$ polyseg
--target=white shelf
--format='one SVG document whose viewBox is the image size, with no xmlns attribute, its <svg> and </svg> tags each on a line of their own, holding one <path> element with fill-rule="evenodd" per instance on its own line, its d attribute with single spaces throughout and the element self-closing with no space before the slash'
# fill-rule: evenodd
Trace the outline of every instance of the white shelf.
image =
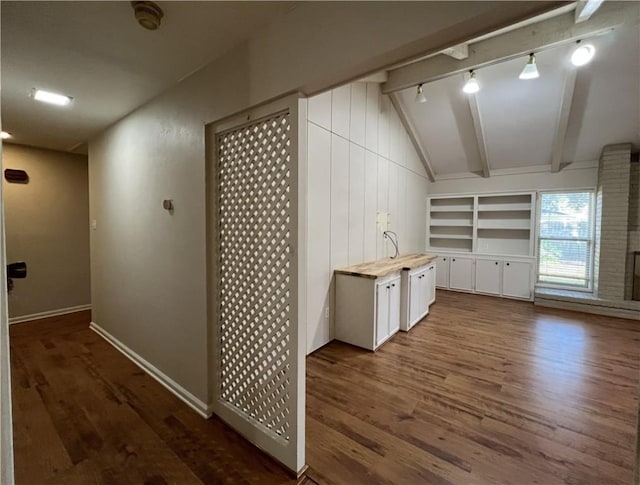
<svg viewBox="0 0 640 485">
<path fill-rule="evenodd" d="M 479 222 L 477 229 L 480 230 L 491 230 L 524 231 L 530 231 L 530 222 L 526 220 L 526 223 L 519 226 L 515 226 L 511 225 L 513 223 L 505 224 L 501 224 L 493 223 L 490 225 L 480 224 Z"/>
<path fill-rule="evenodd" d="M 433 208 L 432 206 L 431 211 L 433 213 L 446 213 L 465 212 L 472 213 L 475 211 L 472 209 L 459 209 L 439 208 L 440 207 Z"/>
<path fill-rule="evenodd" d="M 473 227 L 473 223 L 467 223 L 455 221 L 447 220 L 439 220 L 435 223 L 432 223 L 431 226 L 434 227 Z"/>
<path fill-rule="evenodd" d="M 480 212 L 508 212 L 515 211 L 519 212 L 523 211 L 530 212 L 531 210 L 531 204 L 514 204 L 512 205 L 494 205 L 490 206 L 484 205 L 479 205 L 478 210 Z"/>
<path fill-rule="evenodd" d="M 431 234 L 430 237 L 432 239 L 457 239 L 468 240 L 472 240 L 472 236 L 456 235 L 436 234 Z"/>
<path fill-rule="evenodd" d="M 507 194 L 486 194 L 470 196 L 435 196 L 429 198 L 429 215 L 428 238 L 430 249 L 435 251 L 468 252 L 497 255 L 530 257 L 535 254 L 533 240 L 534 235 L 533 224 L 535 201 L 535 193 L 511 193 Z"/>
</svg>

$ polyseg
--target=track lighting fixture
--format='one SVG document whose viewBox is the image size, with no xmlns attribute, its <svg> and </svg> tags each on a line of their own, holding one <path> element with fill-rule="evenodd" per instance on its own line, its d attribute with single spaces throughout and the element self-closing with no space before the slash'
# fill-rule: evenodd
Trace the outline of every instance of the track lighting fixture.
<svg viewBox="0 0 640 485">
<path fill-rule="evenodd" d="M 536 63 L 535 54 L 531 53 L 529 56 L 529 60 L 525 66 L 523 70 L 519 76 L 519 79 L 526 80 L 534 79 L 539 77 L 539 74 Z"/>
<path fill-rule="evenodd" d="M 590 44 L 586 44 L 577 47 L 574 51 L 571 57 L 572 64 L 579 67 L 588 64 L 592 59 L 595 53 L 595 48 Z"/>
<path fill-rule="evenodd" d="M 423 92 L 422 84 L 419 84 L 417 88 L 417 92 L 415 100 L 416 103 L 424 103 L 427 101 L 426 97 Z"/>
<path fill-rule="evenodd" d="M 470 94 L 477 93 L 480 89 L 480 87 L 478 81 L 477 81 L 475 72 L 471 69 L 469 79 L 468 79 L 463 88 L 463 92 Z"/>
</svg>

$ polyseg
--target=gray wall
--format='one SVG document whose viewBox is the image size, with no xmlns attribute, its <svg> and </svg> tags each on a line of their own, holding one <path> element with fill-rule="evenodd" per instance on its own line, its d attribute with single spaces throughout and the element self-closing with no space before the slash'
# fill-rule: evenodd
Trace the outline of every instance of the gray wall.
<svg viewBox="0 0 640 485">
<path fill-rule="evenodd" d="M 87 156 L 9 144 L 3 146 L 3 168 L 23 169 L 29 174 L 28 184 L 8 183 L 3 177 L 7 256 L 8 262 L 26 261 L 28 265 L 28 275 L 26 279 L 15 280 L 14 290 L 9 296 L 9 317 L 19 317 L 90 304 L 89 211 L 88 178 Z"/>
</svg>

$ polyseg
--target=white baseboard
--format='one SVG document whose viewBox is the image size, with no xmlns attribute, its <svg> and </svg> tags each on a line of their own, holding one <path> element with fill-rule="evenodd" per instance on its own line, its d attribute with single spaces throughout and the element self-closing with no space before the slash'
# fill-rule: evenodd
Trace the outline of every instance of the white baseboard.
<svg viewBox="0 0 640 485">
<path fill-rule="evenodd" d="M 640 320 L 640 313 L 636 311 L 618 308 L 570 301 L 565 301 L 536 297 L 535 301 L 535 305 L 545 307 L 555 308 L 581 312 L 600 315 L 635 320 Z"/>
<path fill-rule="evenodd" d="M 92 309 L 91 308 L 91 303 L 86 305 L 82 305 L 71 307 L 47 311 L 43 312 L 20 316 L 13 317 L 9 318 L 9 324 L 14 324 L 21 323 L 29 321 L 42 319 L 57 316 L 78 312 Z"/>
<path fill-rule="evenodd" d="M 208 419 L 212 414 L 211 407 L 199 399 L 153 365 L 139 355 L 93 321 L 90 324 L 90 328 L 99 335 L 153 378 L 169 391 L 190 407 L 202 417 Z"/>
</svg>

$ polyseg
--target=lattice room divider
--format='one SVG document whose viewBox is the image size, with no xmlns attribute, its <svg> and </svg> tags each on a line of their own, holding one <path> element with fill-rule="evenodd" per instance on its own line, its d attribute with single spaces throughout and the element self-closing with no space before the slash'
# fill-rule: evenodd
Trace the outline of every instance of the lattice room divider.
<svg viewBox="0 0 640 485">
<path fill-rule="evenodd" d="M 299 115 L 297 98 L 287 98 L 287 108 L 269 112 L 269 106 L 216 125 L 207 138 L 214 158 L 208 166 L 214 173 L 210 180 L 215 183 L 215 190 L 209 200 L 213 205 L 213 267 L 214 292 L 212 305 L 215 363 L 215 412 L 248 438 L 294 471 L 299 472 L 304 465 L 304 333 L 301 329 L 299 296 L 304 294 L 299 287 L 299 209 L 298 198 L 300 163 L 298 136 Z"/>
</svg>

